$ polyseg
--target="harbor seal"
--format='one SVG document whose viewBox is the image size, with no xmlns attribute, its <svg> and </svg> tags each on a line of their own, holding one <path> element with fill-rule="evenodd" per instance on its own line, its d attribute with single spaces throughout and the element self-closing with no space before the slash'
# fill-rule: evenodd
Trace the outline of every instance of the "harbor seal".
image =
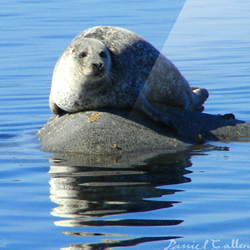
<svg viewBox="0 0 250 250">
<path fill-rule="evenodd" d="M 150 103 L 158 103 L 189 110 L 202 112 L 204 103 L 208 97 L 208 90 L 201 88 L 191 87 L 173 63 L 142 37 L 128 30 L 122 28 L 109 26 L 97 26 L 84 31 L 74 38 L 60 57 L 57 62 L 53 73 L 49 103 L 51 111 L 55 114 L 71 113 L 99 108 L 135 108 L 146 114 L 156 122 L 161 122 L 175 129 L 175 127 L 169 118 L 152 107 Z"/>
</svg>

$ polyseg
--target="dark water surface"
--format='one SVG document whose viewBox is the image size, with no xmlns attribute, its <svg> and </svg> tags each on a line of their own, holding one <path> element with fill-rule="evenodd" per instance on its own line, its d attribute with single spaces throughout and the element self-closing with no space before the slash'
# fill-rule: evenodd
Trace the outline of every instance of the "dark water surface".
<svg viewBox="0 0 250 250">
<path fill-rule="evenodd" d="M 219 143 L 209 142 L 203 147 L 175 153 L 152 154 L 97 158 L 88 156 L 68 156 L 54 155 L 42 152 L 35 135 L 36 131 L 46 123 L 51 115 L 48 104 L 51 76 L 56 60 L 71 40 L 81 31 L 94 25 L 113 25 L 123 27 L 136 32 L 146 38 L 173 61 L 192 85 L 208 88 L 210 97 L 206 104 L 206 112 L 214 114 L 234 113 L 238 119 L 250 121 L 250 32 L 250 4 L 249 0 L 165 1 L 59 1 L 40 1 L 2 0 L 0 4 L 0 116 L 0 249 L 175 249 L 221 249 L 250 248 L 250 183 L 250 169 L 249 143 Z"/>
</svg>

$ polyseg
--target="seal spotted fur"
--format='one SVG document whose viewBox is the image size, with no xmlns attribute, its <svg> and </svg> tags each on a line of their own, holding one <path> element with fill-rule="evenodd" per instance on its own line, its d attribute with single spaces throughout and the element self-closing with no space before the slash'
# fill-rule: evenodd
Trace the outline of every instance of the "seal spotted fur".
<svg viewBox="0 0 250 250">
<path fill-rule="evenodd" d="M 175 128 L 171 121 L 167 116 L 162 114 L 151 106 L 151 102 L 163 104 L 184 109 L 202 112 L 204 108 L 202 106 L 208 97 L 208 93 L 206 89 L 190 87 L 187 81 L 181 74 L 174 64 L 148 42 L 140 36 L 130 31 L 121 28 L 109 26 L 99 26 L 85 30 L 76 37 L 72 41 L 57 61 L 53 74 L 50 98 L 50 109 L 55 114 L 62 114 L 66 112 L 70 113 L 104 107 L 111 108 L 136 108 L 145 113 L 152 119 L 157 122 L 162 122 L 171 127 Z"/>
</svg>

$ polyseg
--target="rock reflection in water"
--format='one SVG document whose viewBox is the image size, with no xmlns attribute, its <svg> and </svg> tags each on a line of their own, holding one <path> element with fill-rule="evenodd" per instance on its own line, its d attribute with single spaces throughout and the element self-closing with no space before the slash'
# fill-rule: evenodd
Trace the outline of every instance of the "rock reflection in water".
<svg viewBox="0 0 250 250">
<path fill-rule="evenodd" d="M 69 219 L 56 221 L 54 225 L 66 227 L 94 227 L 103 232 L 72 232 L 68 231 L 62 232 L 66 235 L 85 237 L 99 236 L 104 237 L 123 237 L 123 239 L 102 239 L 102 243 L 93 243 L 75 244 L 63 249 L 108 249 L 123 246 L 131 246 L 146 242 L 172 239 L 180 236 L 162 236 L 143 237 L 143 232 L 147 231 L 147 236 L 150 231 L 150 227 L 167 226 L 172 226 L 180 224 L 183 220 L 147 219 L 147 213 L 143 214 L 144 218 L 132 219 L 129 218 L 129 214 L 149 211 L 171 207 L 176 201 L 161 201 L 151 199 L 175 193 L 181 190 L 168 189 L 159 187 L 165 185 L 184 183 L 191 181 L 185 175 L 191 172 L 185 169 L 191 165 L 189 152 L 176 152 L 172 153 L 156 155 L 152 154 L 144 156 L 126 156 L 118 158 L 114 156 L 103 156 L 61 155 L 55 155 L 51 160 L 51 167 L 49 173 L 51 177 L 50 183 L 51 201 L 59 205 L 52 210 L 52 215 Z M 129 228 L 125 231 L 130 233 L 129 227 L 143 227 L 142 237 L 133 237 L 132 233 L 124 234 L 119 234 L 115 228 L 116 226 Z M 110 229 L 114 227 L 114 233 L 110 233 Z M 106 228 L 109 228 L 108 232 L 104 233 Z M 117 219 L 122 214 L 121 219 Z M 115 215 L 116 219 L 111 219 Z"/>
</svg>

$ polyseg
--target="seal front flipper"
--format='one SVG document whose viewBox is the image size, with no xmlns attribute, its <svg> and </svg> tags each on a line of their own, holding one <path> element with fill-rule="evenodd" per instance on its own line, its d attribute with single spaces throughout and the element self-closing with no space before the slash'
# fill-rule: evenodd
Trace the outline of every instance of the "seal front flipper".
<svg viewBox="0 0 250 250">
<path fill-rule="evenodd" d="M 141 111 L 157 123 L 162 123 L 166 125 L 177 133 L 179 133 L 177 128 L 174 123 L 169 117 L 164 114 L 163 114 L 158 111 L 151 105 L 150 104 L 143 95 L 142 92 L 138 97 L 135 103 L 134 108 L 135 108 Z"/>
<path fill-rule="evenodd" d="M 50 94 L 49 99 L 49 105 L 50 109 L 53 114 L 58 115 L 59 114 L 58 110 L 59 108 L 56 104 L 53 99 L 52 94 Z"/>
<path fill-rule="evenodd" d="M 61 116 L 62 115 L 66 113 L 67 113 L 67 112 L 63 110 L 59 107 L 57 105 L 53 100 L 52 96 L 50 93 L 49 101 L 49 105 L 50 109 L 53 114 Z"/>
</svg>

